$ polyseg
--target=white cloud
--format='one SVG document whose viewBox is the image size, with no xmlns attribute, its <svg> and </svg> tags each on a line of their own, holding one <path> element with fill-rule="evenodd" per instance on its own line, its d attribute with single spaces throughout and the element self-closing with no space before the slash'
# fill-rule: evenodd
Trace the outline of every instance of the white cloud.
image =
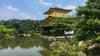
<svg viewBox="0 0 100 56">
<path fill-rule="evenodd" d="M 19 12 L 18 16 L 19 15 L 22 19 L 32 19 L 33 18 L 32 15 L 28 14 L 24 12 Z"/>
<path fill-rule="evenodd" d="M 7 6 L 3 8 L 0 8 L 0 20 L 7 20 L 15 18 L 18 19 L 36 19 L 36 16 L 35 15 L 31 15 L 27 13 L 20 10 L 19 9 L 12 6 Z"/>
<path fill-rule="evenodd" d="M 63 8 L 68 9 L 73 9 L 77 8 L 73 5 L 68 5 L 70 6 L 66 6 Z"/>
<path fill-rule="evenodd" d="M 19 11 L 19 9 L 11 6 L 7 6 L 6 9 L 14 11 Z"/>
<path fill-rule="evenodd" d="M 53 4 L 49 2 L 45 2 L 44 0 L 39 0 L 38 3 L 43 5 L 50 6 Z"/>
<path fill-rule="evenodd" d="M 63 6 L 61 4 L 57 4 L 56 7 L 60 7 L 59 8 Z"/>
<path fill-rule="evenodd" d="M 75 14 L 76 10 L 75 11 L 76 7 L 75 5 L 68 5 L 64 7 L 64 9 L 68 9 L 73 11 L 69 13 L 68 14 L 68 15 L 73 16 Z"/>
</svg>

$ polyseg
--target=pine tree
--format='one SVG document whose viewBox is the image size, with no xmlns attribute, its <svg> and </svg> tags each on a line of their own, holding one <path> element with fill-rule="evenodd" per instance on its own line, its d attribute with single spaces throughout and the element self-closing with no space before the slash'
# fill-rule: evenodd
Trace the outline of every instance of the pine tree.
<svg viewBox="0 0 100 56">
<path fill-rule="evenodd" d="M 98 18 L 100 21 L 100 15 L 99 17 L 100 13 L 100 0 L 87 0 L 86 5 L 84 6 L 80 6 L 77 10 L 78 13 L 76 14 L 79 16 L 83 16 L 84 14 L 85 19 L 89 19 L 94 18 L 94 19 Z"/>
<path fill-rule="evenodd" d="M 80 6 L 77 10 L 77 15 L 81 17 L 82 17 L 82 20 L 81 18 L 79 22 L 75 24 L 75 29 L 74 29 L 76 33 L 75 34 L 76 39 L 78 40 L 82 40 L 93 39 L 97 37 L 98 33 L 100 33 L 100 15 L 99 17 L 100 13 L 100 0 L 87 0 L 86 5 L 84 6 Z"/>
</svg>

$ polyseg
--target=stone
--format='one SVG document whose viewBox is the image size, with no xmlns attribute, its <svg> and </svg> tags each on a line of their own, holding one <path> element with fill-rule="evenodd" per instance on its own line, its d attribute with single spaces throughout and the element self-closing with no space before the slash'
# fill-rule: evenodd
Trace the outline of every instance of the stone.
<svg viewBox="0 0 100 56">
<path fill-rule="evenodd" d="M 78 44 L 78 46 L 80 46 L 84 45 L 84 41 L 80 41 Z"/>
<path fill-rule="evenodd" d="M 87 56 L 84 52 L 80 51 L 82 52 L 79 52 L 79 56 Z"/>
</svg>

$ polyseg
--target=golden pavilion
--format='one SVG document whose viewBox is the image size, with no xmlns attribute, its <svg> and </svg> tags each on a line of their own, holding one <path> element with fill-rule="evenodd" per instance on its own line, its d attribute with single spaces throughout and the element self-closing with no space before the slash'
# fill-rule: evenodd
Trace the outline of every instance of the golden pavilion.
<svg viewBox="0 0 100 56">
<path fill-rule="evenodd" d="M 73 10 L 64 9 L 56 7 L 52 8 L 51 8 L 47 11 L 42 14 L 48 15 L 47 16 L 47 18 L 42 21 L 42 28 L 43 28 L 45 32 L 43 33 L 47 33 L 46 34 L 50 32 L 50 30 L 52 27 L 51 28 L 50 24 L 55 18 L 60 17 L 67 17 L 67 13 L 71 12 Z"/>
</svg>

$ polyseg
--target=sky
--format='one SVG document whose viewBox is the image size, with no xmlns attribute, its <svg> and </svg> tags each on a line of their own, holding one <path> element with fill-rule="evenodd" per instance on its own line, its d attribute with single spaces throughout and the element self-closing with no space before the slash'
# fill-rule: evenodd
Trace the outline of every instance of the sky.
<svg viewBox="0 0 100 56">
<path fill-rule="evenodd" d="M 42 20 L 46 18 L 44 17 L 46 17 L 43 13 L 49 9 L 50 8 L 56 7 L 56 6 L 60 8 L 67 9 L 72 9 L 72 13 L 71 11 L 68 15 L 72 16 L 73 15 L 75 14 L 76 10 L 75 10 L 78 6 L 82 6 L 85 5 L 85 1 L 87 0 L 0 0 L 0 20 L 4 20 L 15 19 L 27 19 L 38 20 Z"/>
</svg>

